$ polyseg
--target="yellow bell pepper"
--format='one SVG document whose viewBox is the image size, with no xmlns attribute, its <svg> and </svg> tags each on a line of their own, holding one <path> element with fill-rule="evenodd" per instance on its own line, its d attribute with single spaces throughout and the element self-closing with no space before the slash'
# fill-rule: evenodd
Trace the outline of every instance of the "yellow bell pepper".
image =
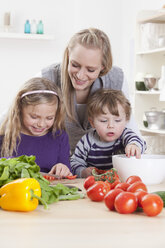
<svg viewBox="0 0 165 248">
<path fill-rule="evenodd" d="M 20 178 L 6 184 L 0 188 L 0 207 L 3 209 L 11 211 L 31 211 L 37 208 L 38 204 L 38 199 L 40 198 L 41 194 L 41 190 L 39 182 L 36 179 L 32 178 Z"/>
</svg>

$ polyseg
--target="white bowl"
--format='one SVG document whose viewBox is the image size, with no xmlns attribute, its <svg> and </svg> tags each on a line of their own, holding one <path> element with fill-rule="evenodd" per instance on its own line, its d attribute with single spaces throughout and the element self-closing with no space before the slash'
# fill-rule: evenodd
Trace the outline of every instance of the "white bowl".
<svg viewBox="0 0 165 248">
<path fill-rule="evenodd" d="M 131 157 L 129 158 L 125 156 L 127 155 L 122 154 L 118 155 L 114 155 L 112 158 L 113 166 L 117 171 L 120 178 L 124 183 L 128 177 L 134 175 L 135 175 L 139 176 L 146 185 L 160 184 L 161 183 L 165 180 L 165 155 L 157 155 L 145 154 L 141 156 L 141 159 L 136 159 L 136 157 Z"/>
</svg>

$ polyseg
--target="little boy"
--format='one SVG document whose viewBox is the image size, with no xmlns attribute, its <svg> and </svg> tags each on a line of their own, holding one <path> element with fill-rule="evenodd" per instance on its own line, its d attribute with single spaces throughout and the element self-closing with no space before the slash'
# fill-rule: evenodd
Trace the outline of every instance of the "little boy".
<svg viewBox="0 0 165 248">
<path fill-rule="evenodd" d="M 126 125 L 130 118 L 131 111 L 131 107 L 129 102 L 126 98 L 121 91 L 116 90 L 104 89 L 98 90 L 90 96 L 87 104 L 87 108 L 88 118 L 91 125 L 93 129 L 83 136 L 76 146 L 75 151 L 71 158 L 71 166 L 73 173 L 78 175 L 80 177 L 87 177 L 91 175 L 92 171 L 95 167 L 99 169 L 107 170 L 113 167 L 112 164 L 112 155 L 120 153 L 126 153 L 126 157 L 135 156 L 140 159 L 142 152 L 143 154 L 146 148 L 146 143 L 139 137 L 130 129 L 126 128 Z"/>
</svg>

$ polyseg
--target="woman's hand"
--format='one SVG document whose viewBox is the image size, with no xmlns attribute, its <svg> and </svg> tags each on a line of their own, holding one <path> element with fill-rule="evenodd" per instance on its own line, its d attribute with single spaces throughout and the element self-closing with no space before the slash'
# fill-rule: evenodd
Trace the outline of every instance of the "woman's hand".
<svg viewBox="0 0 165 248">
<path fill-rule="evenodd" d="M 82 169 L 81 176 L 82 178 L 86 178 L 91 175 L 92 175 L 92 170 L 96 167 L 89 167 L 87 168 L 83 170 Z"/>
<path fill-rule="evenodd" d="M 137 145 L 133 144 L 128 144 L 125 149 L 126 156 L 128 157 L 132 156 L 136 156 L 136 158 L 141 158 L 141 151 L 139 147 Z"/>
<path fill-rule="evenodd" d="M 72 176 L 72 174 L 67 166 L 61 163 L 57 163 L 59 164 L 54 165 L 50 171 L 49 173 L 52 174 L 54 174 L 62 178 L 64 177 L 71 176 Z"/>
</svg>

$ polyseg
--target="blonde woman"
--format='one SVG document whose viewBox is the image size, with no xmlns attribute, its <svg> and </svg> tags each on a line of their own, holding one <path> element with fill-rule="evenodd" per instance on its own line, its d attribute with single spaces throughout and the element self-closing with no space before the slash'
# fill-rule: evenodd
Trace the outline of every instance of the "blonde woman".
<svg viewBox="0 0 165 248">
<path fill-rule="evenodd" d="M 64 107 L 60 89 L 53 83 L 47 79 L 43 78 L 33 78 L 24 84 L 22 88 L 18 93 L 4 121 L 0 127 L 0 147 L 1 157 L 5 157 L 27 155 L 36 155 L 36 163 L 41 167 L 41 171 L 53 173 L 62 177 L 72 175 L 70 166 L 69 157 L 70 149 L 68 136 L 64 127 Z"/>
<path fill-rule="evenodd" d="M 120 90 L 128 97 L 128 88 L 123 71 L 119 68 L 112 65 L 112 56 L 110 42 L 108 36 L 101 30 L 94 28 L 88 28 L 90 29 L 85 29 L 75 34 L 69 42 L 65 50 L 62 64 L 52 65 L 42 70 L 42 76 L 47 78 L 54 82 L 61 87 L 67 116 L 66 121 L 66 128 L 69 136 L 71 149 L 73 151 L 77 142 L 91 127 L 88 121 L 86 113 L 86 103 L 92 92 L 96 91 L 97 89 L 104 88 Z M 139 136 L 140 134 L 132 115 L 128 124 Z"/>
</svg>

